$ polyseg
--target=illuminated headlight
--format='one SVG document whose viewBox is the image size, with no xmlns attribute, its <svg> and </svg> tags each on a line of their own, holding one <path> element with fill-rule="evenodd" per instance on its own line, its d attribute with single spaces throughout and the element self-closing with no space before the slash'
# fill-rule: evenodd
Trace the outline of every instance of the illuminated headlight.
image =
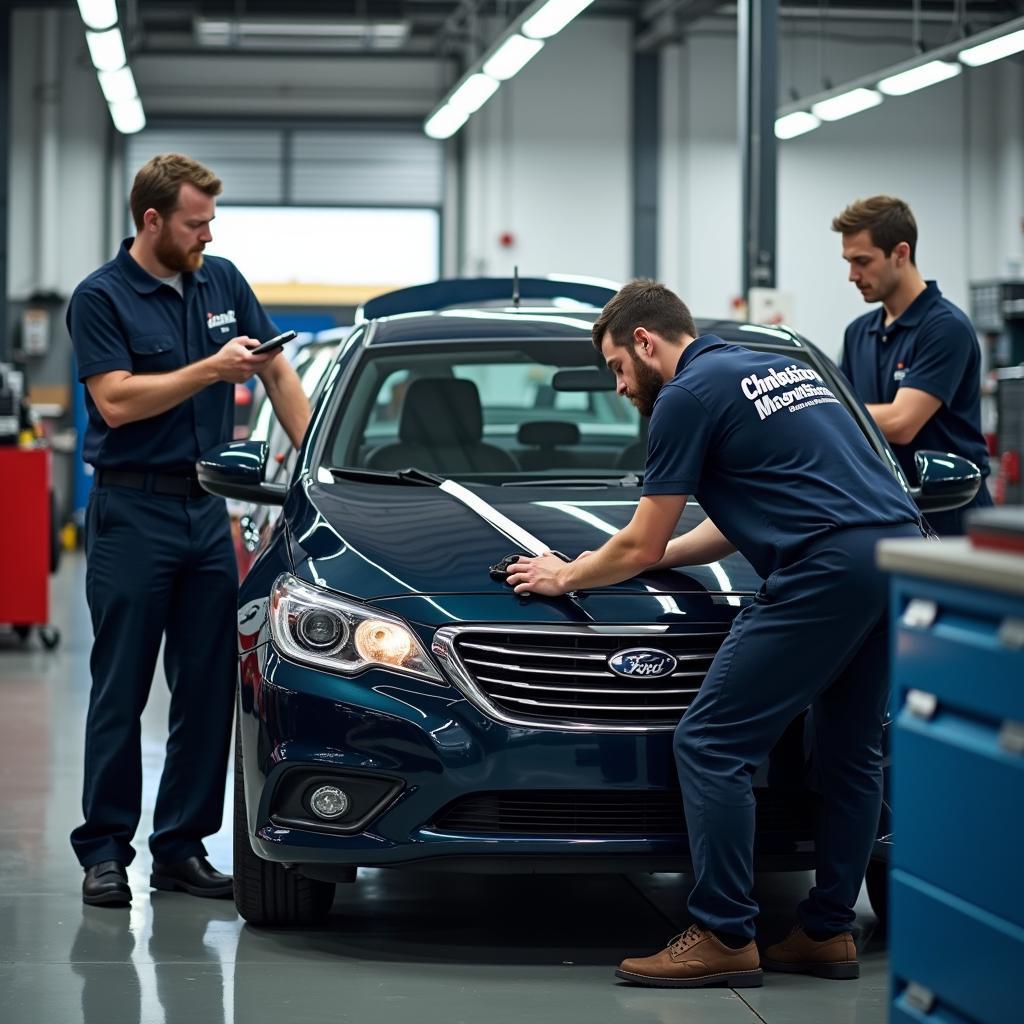
<svg viewBox="0 0 1024 1024">
<path fill-rule="evenodd" d="M 426 655 L 415 635 L 402 620 L 306 583 L 289 574 L 282 574 L 275 582 L 271 595 L 270 627 L 274 643 L 285 656 L 295 661 L 343 674 L 355 674 L 376 665 L 441 681 L 441 677 Z"/>
</svg>

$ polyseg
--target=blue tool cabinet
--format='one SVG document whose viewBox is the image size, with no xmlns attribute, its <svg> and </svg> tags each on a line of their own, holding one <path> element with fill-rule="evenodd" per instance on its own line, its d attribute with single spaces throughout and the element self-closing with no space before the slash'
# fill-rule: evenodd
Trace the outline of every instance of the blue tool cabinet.
<svg viewBox="0 0 1024 1024">
<path fill-rule="evenodd" d="M 884 542 L 879 549 L 879 565 L 892 573 L 893 694 L 892 789 L 894 841 L 890 880 L 891 1021 L 897 1024 L 1016 1024 L 1024 1020 L 1024 699 L 1024 556 L 972 549 L 966 540 Z"/>
</svg>

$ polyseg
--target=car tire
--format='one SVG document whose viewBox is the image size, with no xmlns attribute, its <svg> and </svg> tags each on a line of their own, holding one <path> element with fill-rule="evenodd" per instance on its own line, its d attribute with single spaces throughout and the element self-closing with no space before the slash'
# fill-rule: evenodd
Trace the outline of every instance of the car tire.
<svg viewBox="0 0 1024 1024">
<path fill-rule="evenodd" d="M 869 863 L 865 879 L 868 897 L 872 908 L 878 920 L 878 928 L 885 930 L 888 920 L 889 880 L 889 865 L 886 860 L 872 859 Z"/>
<path fill-rule="evenodd" d="M 334 883 L 309 879 L 277 863 L 266 861 L 256 855 L 249 841 L 240 734 L 240 726 L 236 723 L 235 754 L 233 856 L 234 896 L 236 907 L 241 917 L 250 924 L 267 927 L 307 926 L 322 923 L 329 913 L 335 894 Z"/>
</svg>

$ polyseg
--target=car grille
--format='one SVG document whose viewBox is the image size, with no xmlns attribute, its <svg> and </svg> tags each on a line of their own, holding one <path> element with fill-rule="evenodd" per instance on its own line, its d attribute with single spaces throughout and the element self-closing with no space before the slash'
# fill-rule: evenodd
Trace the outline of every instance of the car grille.
<svg viewBox="0 0 1024 1024">
<path fill-rule="evenodd" d="M 626 632 L 610 635 L 579 629 L 551 630 L 491 630 L 450 628 L 440 631 L 437 639 L 448 640 L 433 649 L 443 657 L 453 652 L 461 672 L 454 673 L 464 690 L 484 710 L 504 721 L 550 727 L 641 729 L 673 728 L 694 698 L 728 630 L 717 625 L 707 631 L 682 634 L 638 635 Z M 673 673 L 661 678 L 618 676 L 608 668 L 608 657 L 637 646 L 670 653 L 678 662 Z"/>
<path fill-rule="evenodd" d="M 661 837 L 685 835 L 681 793 L 677 790 L 569 790 L 565 791 L 513 791 L 471 794 L 458 799 L 441 811 L 431 828 L 440 832 L 471 835 L 594 837 L 605 836 Z M 756 815 L 759 840 L 782 834 L 796 840 L 813 838 L 820 800 L 811 793 L 768 790 L 756 790 Z"/>
</svg>

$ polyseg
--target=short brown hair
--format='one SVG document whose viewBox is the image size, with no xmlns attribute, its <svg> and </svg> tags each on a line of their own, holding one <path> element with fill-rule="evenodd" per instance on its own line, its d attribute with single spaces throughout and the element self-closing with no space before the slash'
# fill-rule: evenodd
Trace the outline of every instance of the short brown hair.
<svg viewBox="0 0 1024 1024">
<path fill-rule="evenodd" d="M 664 285 L 650 279 L 636 279 L 627 284 L 607 303 L 592 329 L 593 345 L 600 351 L 605 334 L 610 332 L 614 345 L 622 347 L 631 345 L 634 328 L 641 326 L 654 331 L 673 342 L 681 340 L 684 335 L 696 337 L 697 331 L 689 309 L 679 297 Z"/>
<path fill-rule="evenodd" d="M 831 229 L 844 235 L 854 234 L 864 230 L 869 232 L 873 245 L 880 248 L 887 257 L 900 242 L 907 242 L 910 248 L 910 262 L 915 263 L 917 236 L 916 222 L 908 204 L 902 200 L 888 195 L 877 195 L 866 199 L 858 200 L 851 204 L 832 221 Z"/>
<path fill-rule="evenodd" d="M 154 156 L 136 174 L 130 195 L 130 209 L 137 229 L 142 230 L 145 212 L 149 209 L 155 209 L 162 217 L 166 217 L 176 209 L 182 184 L 188 183 L 213 198 L 222 192 L 222 182 L 212 171 L 198 162 L 181 154 L 171 153 Z"/>
</svg>

